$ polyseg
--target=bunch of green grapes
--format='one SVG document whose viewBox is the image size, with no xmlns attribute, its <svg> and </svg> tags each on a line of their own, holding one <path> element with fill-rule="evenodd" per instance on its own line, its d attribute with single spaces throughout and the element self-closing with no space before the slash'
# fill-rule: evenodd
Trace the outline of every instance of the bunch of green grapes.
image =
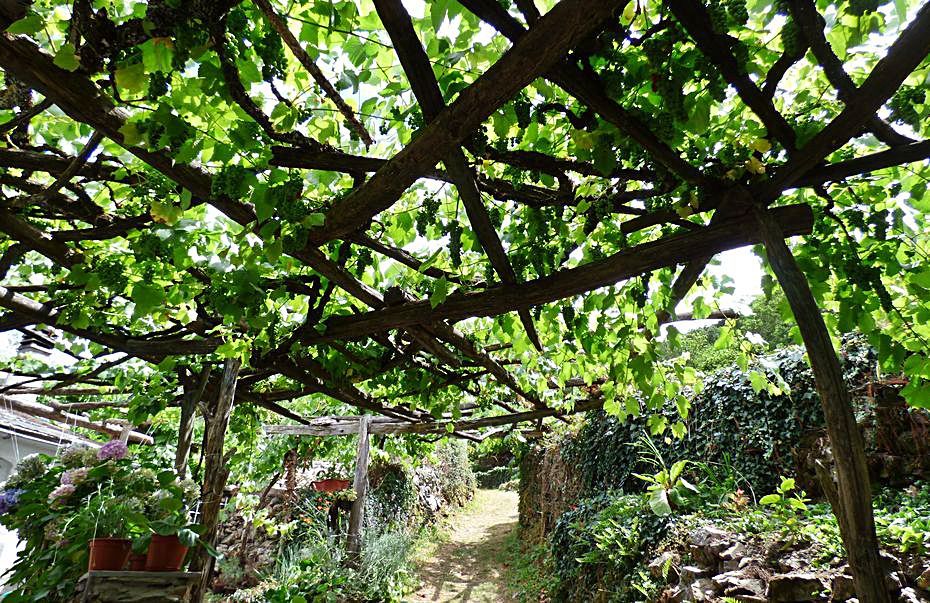
<svg viewBox="0 0 930 603">
<path fill-rule="evenodd" d="M 100 259 L 95 262 L 94 269 L 102 285 L 106 287 L 112 292 L 116 294 L 123 292 L 128 284 L 128 277 L 124 271 L 122 261 L 117 258 L 109 257 Z"/>
<path fill-rule="evenodd" d="M 233 199 L 239 199 L 244 193 L 246 179 L 248 172 L 246 168 L 240 165 L 234 164 L 224 166 L 216 176 L 212 179 L 211 194 L 214 197 L 228 196 Z"/>
<path fill-rule="evenodd" d="M 517 124 L 520 129 L 524 129 L 528 127 L 532 121 L 531 116 L 532 105 L 525 93 L 520 93 L 513 102 L 513 106 L 517 119 Z"/>
<path fill-rule="evenodd" d="M 881 4 L 881 0 L 850 0 L 848 9 L 850 13 L 857 16 L 861 16 L 867 13 L 876 12 Z"/>
<path fill-rule="evenodd" d="M 748 22 L 749 15 L 745 0 L 724 0 L 724 4 L 726 11 L 730 18 L 736 25 L 743 26 Z"/>
<path fill-rule="evenodd" d="M 428 227 L 436 224 L 438 219 L 438 213 L 440 202 L 436 196 L 430 195 L 423 200 L 422 205 L 416 216 L 415 228 L 421 237 L 426 237 Z"/>
<path fill-rule="evenodd" d="M 925 91 L 919 87 L 909 86 L 904 86 L 893 96 L 889 102 L 893 118 L 917 129 L 921 127 L 921 119 L 915 106 L 925 103 Z"/>
<path fill-rule="evenodd" d="M 164 255 L 167 250 L 165 243 L 158 235 L 150 232 L 143 232 L 140 236 L 133 241 L 132 246 L 133 253 L 138 261 L 156 259 Z"/>
<path fill-rule="evenodd" d="M 372 250 L 366 247 L 362 247 L 357 251 L 356 268 L 356 274 L 362 274 L 366 268 L 373 265 L 373 255 Z"/>
<path fill-rule="evenodd" d="M 285 253 L 292 254 L 296 253 L 302 250 L 306 247 L 309 237 L 309 233 L 307 229 L 303 227 L 296 227 L 293 231 L 284 236 L 282 242 L 282 248 Z"/>
<path fill-rule="evenodd" d="M 262 73 L 263 77 L 266 81 L 270 81 L 274 79 L 284 79 L 284 75 L 287 70 L 287 63 L 283 45 L 281 38 L 274 30 L 269 28 L 263 34 L 256 42 L 254 47 L 256 54 L 263 60 Z"/>
<path fill-rule="evenodd" d="M 782 45 L 786 54 L 790 56 L 800 56 L 805 52 L 806 46 L 803 35 L 797 22 L 792 18 L 788 18 L 781 32 Z"/>
<path fill-rule="evenodd" d="M 169 88 L 170 74 L 166 74 L 161 72 L 154 72 L 149 75 L 147 95 L 150 99 L 155 99 L 168 94 Z"/>
</svg>

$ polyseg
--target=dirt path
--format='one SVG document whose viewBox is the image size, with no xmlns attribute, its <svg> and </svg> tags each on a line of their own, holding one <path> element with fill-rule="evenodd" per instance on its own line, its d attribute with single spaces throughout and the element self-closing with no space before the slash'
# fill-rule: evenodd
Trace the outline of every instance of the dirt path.
<svg viewBox="0 0 930 603">
<path fill-rule="evenodd" d="M 449 540 L 439 545 L 433 555 L 420 565 L 421 588 L 406 599 L 410 602 L 436 602 L 505 603 L 511 601 L 502 574 L 502 567 L 505 557 L 505 541 L 516 525 L 518 514 L 518 495 L 514 492 L 495 490 L 479 490 L 474 500 L 468 507 L 453 518 Z"/>
</svg>

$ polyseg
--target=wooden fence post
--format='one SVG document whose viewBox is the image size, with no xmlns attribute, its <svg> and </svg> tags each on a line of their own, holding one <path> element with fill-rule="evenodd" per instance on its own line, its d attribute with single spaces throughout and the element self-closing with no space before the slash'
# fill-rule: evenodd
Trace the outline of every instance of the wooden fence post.
<svg viewBox="0 0 930 603">
<path fill-rule="evenodd" d="M 201 493 L 201 523 L 203 530 L 201 537 L 204 541 L 213 544 L 216 536 L 218 518 L 224 489 L 229 472 L 224 455 L 224 440 L 235 397 L 237 379 L 241 363 L 238 359 L 227 359 L 219 387 L 218 395 L 209 417 L 205 417 L 207 425 L 205 443 L 202 453 L 204 461 L 204 475 Z M 204 548 L 200 548 L 191 565 L 191 571 L 202 570 L 202 577 L 199 585 L 195 585 L 191 597 L 191 603 L 200 603 L 208 589 L 214 561 Z"/>
<path fill-rule="evenodd" d="M 854 415 L 850 394 L 844 379 L 839 361 L 821 314 L 805 277 L 784 240 L 782 230 L 766 209 L 754 206 L 755 219 L 771 265 L 791 307 L 805 344 L 823 409 L 837 473 L 838 488 L 834 513 L 837 517 L 853 576 L 858 599 L 862 603 L 890 603 L 890 597 L 886 588 L 873 517 L 872 496 L 862 437 Z"/>
<path fill-rule="evenodd" d="M 370 421 L 370 415 L 362 415 L 359 419 L 359 434 L 357 460 L 354 481 L 354 489 L 357 497 L 353 503 L 350 515 L 349 529 L 347 539 L 347 550 L 350 562 L 356 562 L 361 550 L 362 528 L 368 484 L 368 472 L 370 441 L 369 427 Z"/>
</svg>

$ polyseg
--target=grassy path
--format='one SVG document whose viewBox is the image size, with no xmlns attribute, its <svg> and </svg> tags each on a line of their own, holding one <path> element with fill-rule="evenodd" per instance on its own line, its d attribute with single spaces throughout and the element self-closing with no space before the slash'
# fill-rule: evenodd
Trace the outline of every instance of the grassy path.
<svg viewBox="0 0 930 603">
<path fill-rule="evenodd" d="M 512 601 L 505 584 L 502 565 L 506 557 L 506 540 L 516 526 L 518 515 L 518 495 L 514 492 L 495 490 L 479 490 L 471 504 L 453 518 L 448 541 L 439 544 L 431 556 L 424 560 L 420 566 L 421 588 L 406 599 L 411 603 L 434 602 L 506 603 Z"/>
</svg>

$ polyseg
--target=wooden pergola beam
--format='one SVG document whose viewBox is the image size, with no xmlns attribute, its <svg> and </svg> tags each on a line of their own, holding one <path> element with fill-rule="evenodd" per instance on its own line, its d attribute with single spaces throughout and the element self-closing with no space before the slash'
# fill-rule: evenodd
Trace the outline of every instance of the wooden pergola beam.
<svg viewBox="0 0 930 603">
<path fill-rule="evenodd" d="M 20 400 L 14 397 L 0 395 L 0 408 L 7 408 L 20 413 L 50 420 L 64 424 L 79 427 L 117 438 L 123 435 L 124 431 L 123 427 L 115 427 L 103 422 L 93 421 L 85 416 L 53 408 L 42 404 Z M 154 444 L 153 437 L 134 431 L 130 431 L 128 435 L 130 441 L 137 443 L 150 445 Z"/>
<path fill-rule="evenodd" d="M 304 343 L 316 343 L 339 339 L 359 338 L 390 329 L 429 324 L 443 320 L 459 320 L 471 317 L 493 316 L 518 309 L 548 303 L 597 289 L 646 272 L 706 257 L 726 250 L 759 242 L 758 230 L 748 227 L 743 217 L 733 217 L 721 223 L 626 249 L 604 259 L 526 282 L 518 286 L 501 286 L 482 291 L 451 295 L 442 303 L 433 308 L 428 301 L 415 302 L 349 317 L 331 318 L 322 334 L 307 334 Z M 813 223 L 813 213 L 808 205 L 793 205 L 775 209 L 772 214 L 787 236 L 810 233 Z"/>
<path fill-rule="evenodd" d="M 463 419 L 455 421 L 438 421 L 411 423 L 375 418 L 371 418 L 368 429 L 372 435 L 424 435 L 449 433 L 451 429 L 455 431 L 472 431 L 492 427 L 522 423 L 550 417 L 562 417 L 598 409 L 603 406 L 603 399 L 594 398 L 577 402 L 573 408 L 562 410 L 550 408 L 472 419 Z M 318 437 L 352 435 L 359 434 L 359 416 L 332 416 L 308 419 L 308 425 L 266 425 L 262 427 L 266 434 L 272 436 L 309 436 Z"/>
</svg>

